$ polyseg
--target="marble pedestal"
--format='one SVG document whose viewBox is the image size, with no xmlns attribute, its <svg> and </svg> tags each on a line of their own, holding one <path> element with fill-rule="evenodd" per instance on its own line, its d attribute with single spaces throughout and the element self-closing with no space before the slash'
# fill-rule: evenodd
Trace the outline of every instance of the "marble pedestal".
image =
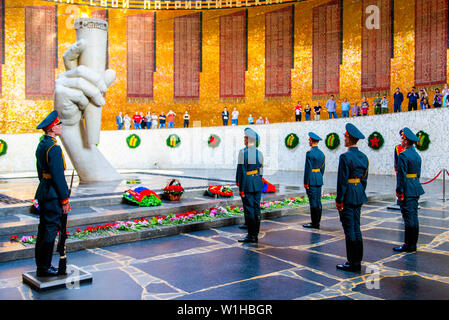
<svg viewBox="0 0 449 320">
<path fill-rule="evenodd" d="M 91 283 L 93 280 L 92 274 L 85 271 L 78 267 L 74 265 L 67 265 L 67 276 L 43 277 L 36 277 L 36 271 L 28 272 L 22 274 L 22 281 L 33 289 L 37 291 L 43 291 L 53 289 L 66 287 L 67 288 L 75 288 L 80 285 L 87 283 Z"/>
</svg>

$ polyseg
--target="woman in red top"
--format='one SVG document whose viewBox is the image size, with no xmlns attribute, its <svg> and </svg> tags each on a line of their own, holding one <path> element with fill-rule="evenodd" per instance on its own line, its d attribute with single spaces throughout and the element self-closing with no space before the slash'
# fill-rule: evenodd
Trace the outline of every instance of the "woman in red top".
<svg viewBox="0 0 449 320">
<path fill-rule="evenodd" d="M 141 129 L 141 125 L 142 117 L 137 111 L 133 117 L 132 117 L 134 124 L 134 129 Z"/>
<path fill-rule="evenodd" d="M 299 121 L 300 123 L 301 119 L 302 107 L 300 102 L 299 100 L 295 108 L 295 121 Z"/>
</svg>

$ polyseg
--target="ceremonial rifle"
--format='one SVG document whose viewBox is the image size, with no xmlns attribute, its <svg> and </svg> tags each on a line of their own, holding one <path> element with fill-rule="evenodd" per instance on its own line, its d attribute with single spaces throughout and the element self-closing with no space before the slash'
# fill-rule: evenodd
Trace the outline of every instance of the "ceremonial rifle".
<svg viewBox="0 0 449 320">
<path fill-rule="evenodd" d="M 61 219 L 61 229 L 59 234 L 59 238 L 57 250 L 60 255 L 58 270 L 58 275 L 67 275 L 66 269 L 67 265 L 66 247 L 67 233 L 67 219 L 68 213 L 63 213 Z M 74 175 L 74 171 L 76 170 L 73 170 L 71 180 L 69 192 L 69 198 L 71 193 L 73 183 Z"/>
</svg>

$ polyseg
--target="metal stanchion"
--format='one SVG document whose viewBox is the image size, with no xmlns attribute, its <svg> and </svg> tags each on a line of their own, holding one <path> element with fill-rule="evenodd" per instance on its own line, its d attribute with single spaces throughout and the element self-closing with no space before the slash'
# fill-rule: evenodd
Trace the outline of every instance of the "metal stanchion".
<svg viewBox="0 0 449 320">
<path fill-rule="evenodd" d="M 446 171 L 447 171 L 446 169 L 442 169 L 443 177 L 443 195 L 441 200 L 444 202 L 446 201 L 445 194 L 445 189 Z"/>
</svg>

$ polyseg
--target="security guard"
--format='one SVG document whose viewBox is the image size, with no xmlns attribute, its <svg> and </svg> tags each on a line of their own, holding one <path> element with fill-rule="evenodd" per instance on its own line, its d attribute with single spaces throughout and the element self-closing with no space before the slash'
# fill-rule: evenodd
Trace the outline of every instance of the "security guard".
<svg viewBox="0 0 449 320">
<path fill-rule="evenodd" d="M 419 139 L 409 128 L 405 127 L 402 134 L 402 146 L 406 149 L 399 154 L 397 166 L 397 177 L 396 194 L 399 201 L 402 215 L 404 220 L 405 228 L 404 245 L 392 249 L 397 252 L 413 252 L 417 250 L 417 244 L 419 233 L 418 208 L 418 201 L 420 196 L 425 193 L 419 181 L 421 170 L 421 157 L 415 150 L 414 145 Z"/>
<path fill-rule="evenodd" d="M 239 152 L 237 169 L 236 174 L 236 182 L 239 187 L 239 193 L 242 199 L 244 210 L 245 220 L 248 230 L 247 236 L 239 241 L 245 243 L 257 243 L 261 217 L 260 209 L 261 191 L 263 187 L 262 179 L 263 155 L 256 147 L 256 141 L 258 140 L 258 136 L 256 132 L 250 128 L 245 128 L 244 143 L 246 147 Z"/>
<path fill-rule="evenodd" d="M 322 140 L 319 136 L 312 132 L 309 132 L 309 144 L 311 148 L 306 154 L 304 174 L 304 185 L 309 199 L 311 218 L 311 223 L 305 224 L 302 226 L 305 228 L 314 228 L 319 229 L 320 225 L 322 211 L 321 196 L 323 181 L 323 177 L 325 169 L 325 155 L 318 147 L 318 143 Z"/>
<path fill-rule="evenodd" d="M 366 137 L 353 125 L 349 123 L 346 126 L 346 130 L 344 142 L 349 151 L 340 155 L 338 171 L 336 206 L 339 212 L 341 222 L 344 230 L 346 243 L 347 257 L 348 261 L 344 264 L 337 265 L 337 269 L 347 271 L 357 272 L 361 270 L 361 263 L 363 256 L 363 241 L 360 226 L 360 217 L 362 204 L 367 202 L 365 191 L 367 184 L 369 161 L 365 154 L 358 150 L 357 143 L 359 139 L 363 139 Z"/>
<path fill-rule="evenodd" d="M 51 265 L 55 239 L 61 226 L 61 215 L 68 213 L 70 209 L 69 198 L 69 191 L 64 173 L 65 167 L 65 163 L 61 147 L 57 145 L 56 137 L 62 134 L 62 127 L 55 109 L 37 126 L 37 129 L 43 129 L 45 133 L 44 137 L 40 142 L 36 150 L 37 168 L 39 184 L 35 197 L 38 201 L 39 205 L 40 219 L 36 244 L 35 249 L 35 257 L 37 268 L 37 277 L 57 276 L 58 269 Z"/>
</svg>

